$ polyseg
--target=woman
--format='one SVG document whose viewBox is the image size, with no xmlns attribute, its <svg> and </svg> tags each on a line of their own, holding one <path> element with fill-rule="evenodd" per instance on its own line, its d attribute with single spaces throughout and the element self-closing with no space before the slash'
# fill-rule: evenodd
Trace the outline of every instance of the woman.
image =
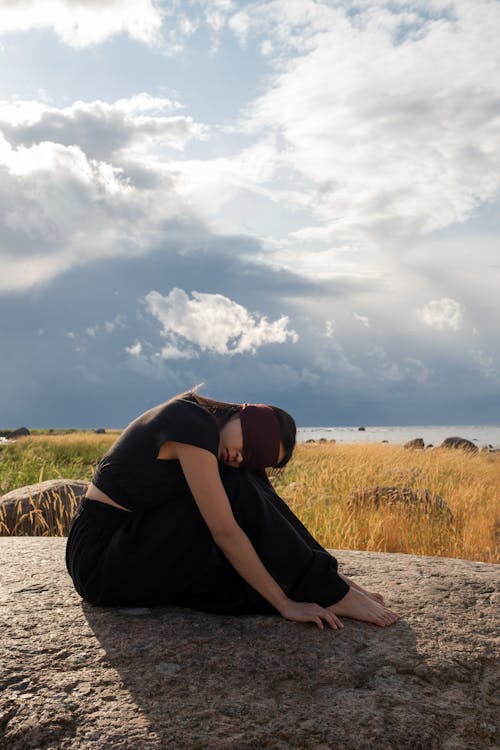
<svg viewBox="0 0 500 750">
<path fill-rule="evenodd" d="M 100 462 L 86 496 L 71 525 L 66 552 L 67 567 L 78 593 L 89 602 L 97 605 L 148 606 L 172 604 L 212 612 L 234 614 L 279 612 L 285 619 L 313 623 L 323 630 L 324 623 L 334 629 L 343 627 L 338 615 L 386 626 L 395 622 L 398 616 L 385 607 L 381 596 L 365 591 L 337 571 L 337 561 L 319 545 L 270 485 L 264 468 L 285 466 L 294 450 L 296 428 L 292 417 L 278 408 L 260 404 L 226 404 L 189 391 L 142 414 L 127 427 Z"/>
</svg>

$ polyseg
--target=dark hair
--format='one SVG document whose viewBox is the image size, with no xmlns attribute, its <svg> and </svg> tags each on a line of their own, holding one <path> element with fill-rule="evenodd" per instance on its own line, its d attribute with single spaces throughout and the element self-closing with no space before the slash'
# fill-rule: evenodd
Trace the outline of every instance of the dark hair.
<svg viewBox="0 0 500 750">
<path fill-rule="evenodd" d="M 296 443 L 296 424 L 294 419 L 289 413 L 278 407 L 271 405 L 278 419 L 280 427 L 280 435 L 286 455 L 284 457 L 275 468 L 282 468 L 288 463 L 292 456 Z"/>
<path fill-rule="evenodd" d="M 196 389 L 198 386 L 193 389 L 177 395 L 174 399 L 193 397 L 200 406 L 213 415 L 219 431 L 233 417 L 237 415 L 241 409 L 241 404 L 230 403 L 208 398 L 197 393 Z M 280 438 L 285 451 L 285 457 L 274 468 L 282 468 L 288 463 L 293 453 L 296 443 L 296 424 L 294 419 L 289 413 L 278 407 L 270 405 L 278 418 L 280 430 Z"/>
<path fill-rule="evenodd" d="M 180 397 L 185 397 L 190 396 L 195 399 L 197 403 L 201 406 L 213 416 L 219 430 L 234 416 L 239 413 L 241 406 L 238 404 L 229 403 L 216 400 L 203 396 L 202 396 L 194 391 L 187 392 Z"/>
</svg>

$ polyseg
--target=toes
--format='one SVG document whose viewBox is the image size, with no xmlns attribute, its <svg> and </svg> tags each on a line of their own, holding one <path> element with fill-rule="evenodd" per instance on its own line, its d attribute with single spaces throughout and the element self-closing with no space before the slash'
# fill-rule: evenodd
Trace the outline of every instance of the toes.
<svg viewBox="0 0 500 750">
<path fill-rule="evenodd" d="M 381 607 L 379 612 L 377 614 L 377 624 L 383 627 L 389 626 L 393 624 L 398 619 L 397 615 L 386 607 Z"/>
</svg>

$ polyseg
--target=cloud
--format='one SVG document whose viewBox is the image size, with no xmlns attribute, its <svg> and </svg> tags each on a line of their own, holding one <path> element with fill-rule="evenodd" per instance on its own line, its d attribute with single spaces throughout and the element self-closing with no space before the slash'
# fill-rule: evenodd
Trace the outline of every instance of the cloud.
<svg viewBox="0 0 500 750">
<path fill-rule="evenodd" d="M 158 292 L 150 291 L 144 299 L 148 312 L 160 322 L 162 327 L 162 336 L 166 338 L 168 343 L 162 350 L 161 355 L 164 359 L 184 357 L 189 358 L 195 357 L 200 352 L 228 355 L 247 353 L 253 354 L 264 345 L 272 343 L 283 343 L 288 339 L 295 341 L 299 340 L 296 332 L 288 328 L 289 319 L 286 315 L 271 323 L 265 316 L 250 313 L 245 307 L 220 294 L 209 294 L 193 291 L 190 298 L 183 289 L 175 288 L 165 297 Z"/>
<path fill-rule="evenodd" d="M 417 310 L 417 316 L 420 321 L 426 325 L 440 330 L 448 328 L 456 331 L 460 329 L 462 321 L 462 308 L 459 302 L 450 298 L 445 297 L 440 299 L 431 301 L 423 307 Z"/>
<path fill-rule="evenodd" d="M 386 362 L 376 373 L 376 377 L 382 381 L 386 381 L 391 384 L 405 387 L 410 391 L 415 390 L 417 386 L 425 385 L 428 381 L 432 373 L 426 365 L 420 360 L 411 357 L 407 357 L 400 363 L 393 362 L 393 363 Z"/>
<path fill-rule="evenodd" d="M 0 35 L 40 28 L 51 28 L 65 44 L 75 47 L 81 47 L 101 43 L 115 34 L 128 34 L 131 38 L 149 45 L 158 43 L 163 14 L 158 2 L 153 0 L 3 0 L 0 4 Z"/>
<path fill-rule="evenodd" d="M 140 205 L 140 199 L 123 179 L 123 174 L 104 163 L 90 161 L 78 147 L 67 147 L 49 143 L 43 143 L 33 147 L 5 150 L 0 162 L 0 195 L 4 212 L 4 223 L 0 237 L 0 248 L 3 272 L 0 281 L 0 291 L 22 290 L 49 279 L 72 267 L 103 256 L 127 251 L 134 243 L 134 218 L 139 219 L 144 210 Z"/>
<path fill-rule="evenodd" d="M 326 320 L 324 326 L 324 331 L 323 336 L 327 338 L 332 338 L 334 335 L 336 325 L 334 320 Z"/>
<path fill-rule="evenodd" d="M 208 222 L 227 231 L 239 231 L 234 216 L 237 199 L 246 196 L 245 206 L 253 199 L 252 194 L 273 200 L 277 197 L 272 190 L 270 195 L 263 185 L 272 180 L 275 169 L 275 155 L 274 138 L 263 137 L 256 142 L 227 157 L 218 157 L 207 159 L 187 159 L 176 162 L 175 167 L 179 182 L 179 189 L 187 201 L 196 206 L 199 214 Z"/>
<path fill-rule="evenodd" d="M 352 314 L 354 319 L 358 321 L 364 326 L 367 328 L 370 328 L 370 321 L 368 317 L 354 312 Z"/>
<path fill-rule="evenodd" d="M 144 254 L 151 251 L 164 237 L 166 224 L 174 219 L 182 220 L 185 226 L 184 243 L 199 222 L 176 186 L 175 172 L 145 152 L 149 143 L 156 152 L 163 142 L 181 148 L 186 139 L 200 132 L 190 118 L 164 116 L 177 105 L 169 100 L 141 94 L 109 105 L 103 102 L 77 103 L 71 107 L 59 110 L 37 103 L 22 102 L 11 105 L 4 103 L 0 110 L 0 194 L 4 219 L 0 234 L 0 252 L 2 259 L 1 291 L 21 291 L 47 281 L 75 266 L 81 266 L 100 258 Z M 2 128 L 10 140 L 2 135 Z"/>
<path fill-rule="evenodd" d="M 126 321 L 126 317 L 122 314 L 117 314 L 113 320 L 108 320 L 101 324 L 94 324 L 86 329 L 87 336 L 94 337 L 100 335 L 109 335 L 114 333 L 117 328 L 124 328 Z"/>
<path fill-rule="evenodd" d="M 295 172 L 295 186 L 301 184 L 325 240 L 367 242 L 382 246 L 466 220 L 478 205 L 493 199 L 500 189 L 498 128 L 500 123 L 500 82 L 496 72 L 500 65 L 500 5 L 492 0 L 480 0 L 473 4 L 456 0 L 445 8 L 441 2 L 361 4 L 353 14 L 348 3 L 303 2 L 299 3 L 255 3 L 246 14 L 247 23 L 238 22 L 239 33 L 270 34 L 276 44 L 275 73 L 268 90 L 248 107 L 245 127 L 251 132 L 279 133 L 274 161 Z"/>
<path fill-rule="evenodd" d="M 479 349 L 475 349 L 470 352 L 472 358 L 482 375 L 488 378 L 494 378 L 497 374 L 493 359 L 490 355 Z"/>
<path fill-rule="evenodd" d="M 135 343 L 129 346 L 124 349 L 127 353 L 134 357 L 138 357 L 142 352 L 142 345 L 140 341 L 136 341 Z"/>
<path fill-rule="evenodd" d="M 23 146 L 27 147 L 44 142 L 50 142 L 68 146 L 78 145 L 89 158 L 109 161 L 119 152 L 125 151 L 129 157 L 135 152 L 141 155 L 148 146 L 156 150 L 166 146 L 181 151 L 189 139 L 202 136 L 205 129 L 188 116 L 171 116 L 172 112 L 181 106 L 168 98 L 151 96 L 145 92 L 134 96 L 111 103 L 98 100 L 89 102 L 78 101 L 65 108 L 55 108 L 43 103 L 30 101 L 0 102 L 0 130 L 13 147 Z"/>
<path fill-rule="evenodd" d="M 205 19 L 208 25 L 214 32 L 218 33 L 224 29 L 230 15 L 234 11 L 235 3 L 231 0 L 200 0 L 200 4 L 204 10 Z"/>
</svg>

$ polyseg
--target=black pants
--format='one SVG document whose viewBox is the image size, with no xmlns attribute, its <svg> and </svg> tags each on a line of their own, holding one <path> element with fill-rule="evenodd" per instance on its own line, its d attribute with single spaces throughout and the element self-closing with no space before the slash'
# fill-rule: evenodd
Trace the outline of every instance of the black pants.
<svg viewBox="0 0 500 750">
<path fill-rule="evenodd" d="M 184 495 L 142 512 L 126 512 L 96 501 L 84 500 L 72 522 L 68 538 L 66 558 L 68 570 L 80 595 L 90 603 L 103 605 L 148 606 L 172 604 L 213 612 L 235 614 L 275 612 L 274 608 L 240 576 L 214 542 L 192 496 Z M 221 475 L 236 521 L 248 536 L 265 567 L 292 600 L 318 603 L 323 606 L 338 602 L 350 589 L 337 573 L 337 561 L 316 541 L 286 504 L 260 477 L 249 471 L 221 467 Z"/>
</svg>

